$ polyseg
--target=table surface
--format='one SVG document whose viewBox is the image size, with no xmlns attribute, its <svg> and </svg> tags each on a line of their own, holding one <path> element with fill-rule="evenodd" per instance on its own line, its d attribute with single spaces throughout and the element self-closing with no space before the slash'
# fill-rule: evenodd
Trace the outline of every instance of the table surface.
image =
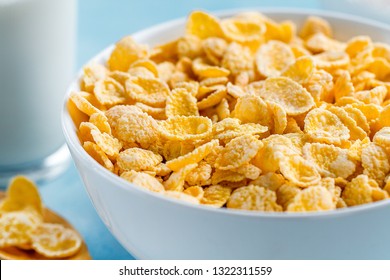
<svg viewBox="0 0 390 280">
<path fill-rule="evenodd" d="M 170 0 L 159 1 L 145 0 L 140 1 L 128 0 L 80 0 L 79 5 L 77 69 L 79 68 L 103 48 L 124 36 L 147 27 L 167 20 L 186 16 L 192 9 L 202 9 L 210 11 L 242 7 L 272 6 L 283 7 L 295 7 L 320 8 L 320 1 L 313 0 L 297 1 L 279 0 L 267 1 L 241 0 L 178 0 L 174 1 Z M 91 203 L 75 166 L 72 164 L 64 173 L 54 180 L 40 185 L 41 194 L 46 205 L 69 220 L 79 231 L 85 239 L 93 259 L 135 259 L 114 238 L 101 221 Z"/>
</svg>

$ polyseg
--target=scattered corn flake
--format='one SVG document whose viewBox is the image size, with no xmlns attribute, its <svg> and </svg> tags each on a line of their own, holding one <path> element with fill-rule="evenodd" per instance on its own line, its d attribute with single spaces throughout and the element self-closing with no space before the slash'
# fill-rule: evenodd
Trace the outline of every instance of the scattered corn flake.
<svg viewBox="0 0 390 280">
<path fill-rule="evenodd" d="M 255 22 L 244 18 L 230 18 L 222 21 L 222 29 L 226 38 L 231 41 L 239 42 L 240 43 L 245 44 L 257 42 L 259 44 L 263 39 L 263 35 L 266 29 L 266 27 L 263 23 L 259 22 Z"/>
<path fill-rule="evenodd" d="M 211 153 L 214 148 L 218 146 L 218 140 L 213 140 L 211 141 L 196 148 L 196 149 L 189 153 L 166 162 L 167 167 L 174 171 L 178 171 L 179 170 L 183 167 L 187 165 L 200 162 L 203 159 L 209 154 Z"/>
<path fill-rule="evenodd" d="M 164 192 L 164 186 L 154 177 L 144 172 L 139 172 L 132 170 L 124 172 L 120 175 L 120 177 L 133 184 L 137 186 L 142 187 L 154 192 Z"/>
<path fill-rule="evenodd" d="M 364 147 L 363 146 L 361 158 L 362 160 L 362 165 L 364 169 L 363 173 L 371 179 L 373 179 L 377 182 L 379 186 L 383 185 L 385 177 L 390 173 L 390 167 L 389 158 L 387 154 L 385 149 L 378 145 L 374 143 L 370 143 Z"/>
<path fill-rule="evenodd" d="M 193 140 L 204 139 L 211 135 L 212 131 L 212 123 L 210 119 L 206 117 L 198 116 L 176 116 L 164 121 L 162 121 L 158 124 L 161 135 L 166 138 L 170 140 L 180 140 L 178 141 L 187 140 Z"/>
<path fill-rule="evenodd" d="M 291 203 L 287 206 L 287 211 L 292 212 L 298 212 L 319 211 L 323 211 L 335 209 L 335 206 L 333 202 L 332 195 L 326 188 L 322 187 L 313 186 L 303 190 L 296 195 Z"/>
<path fill-rule="evenodd" d="M 315 71 L 315 67 L 314 60 L 309 56 L 302 56 L 298 58 L 297 58 L 294 63 L 288 66 L 281 74 L 283 76 L 291 79 L 298 83 L 302 84 L 306 83 L 314 72 Z"/>
<path fill-rule="evenodd" d="M 100 164 L 107 169 L 112 172 L 114 171 L 114 166 L 110 159 L 108 157 L 99 146 L 92 142 L 87 141 L 83 143 L 83 147 L 88 154 L 95 160 Z"/>
<path fill-rule="evenodd" d="M 140 102 L 136 102 L 135 105 L 136 106 L 146 113 L 150 116 L 157 120 L 165 120 L 167 117 L 165 108 L 157 108 L 144 104 Z"/>
<path fill-rule="evenodd" d="M 349 159 L 348 150 L 339 148 L 332 145 L 317 143 L 307 143 L 303 148 L 304 157 L 308 160 L 313 163 L 320 174 L 324 177 L 328 177 L 335 178 L 339 177 L 347 179 L 351 175 L 355 172 L 356 166 L 354 162 Z"/>
<path fill-rule="evenodd" d="M 358 54 L 369 47 L 372 43 L 372 41 L 370 37 L 366 36 L 358 36 L 351 38 L 347 43 L 345 51 L 351 58 L 353 58 Z"/>
<path fill-rule="evenodd" d="M 237 168 L 250 161 L 254 157 L 255 157 L 258 151 L 264 144 L 254 136 L 250 135 L 243 135 L 232 140 L 228 143 L 222 151 L 217 158 L 215 163 L 215 167 L 219 169 L 226 170 Z"/>
<path fill-rule="evenodd" d="M 219 184 L 223 182 L 240 182 L 244 180 L 245 179 L 245 175 L 239 173 L 231 170 L 225 170 L 217 169 L 212 173 L 211 182 L 214 185 Z"/>
<path fill-rule="evenodd" d="M 184 88 L 177 88 L 172 90 L 168 96 L 166 102 L 166 106 L 165 113 L 168 118 L 176 116 L 199 116 L 197 104 L 197 99 L 189 92 Z"/>
<path fill-rule="evenodd" d="M 260 175 L 262 171 L 259 168 L 252 164 L 248 163 L 246 163 L 232 170 L 233 171 L 243 175 L 248 179 L 253 180 L 257 179 Z"/>
<path fill-rule="evenodd" d="M 328 37 L 332 38 L 332 29 L 329 23 L 324 19 L 319 17 L 313 16 L 309 16 L 306 20 L 304 24 L 299 33 L 299 36 L 304 39 L 306 39 L 314 34 L 318 33 L 322 33 Z"/>
<path fill-rule="evenodd" d="M 373 191 L 374 189 L 381 190 L 378 186 L 375 180 L 371 179 L 366 175 L 359 175 L 346 185 L 342 193 L 342 197 L 345 202 L 348 206 L 354 206 L 369 203 L 374 201 L 373 195 L 375 192 Z"/>
<path fill-rule="evenodd" d="M 211 177 L 212 172 L 212 168 L 210 164 L 205 161 L 200 161 L 197 167 L 190 172 L 185 179 L 187 183 L 191 186 L 200 185 L 202 186 L 207 184 Z"/>
<path fill-rule="evenodd" d="M 92 105 L 90 101 L 88 100 L 87 99 L 90 94 L 85 92 L 72 92 L 69 98 L 72 103 L 82 112 L 89 116 L 93 115 L 92 114 L 101 112 L 100 110 L 93 105 Z"/>
<path fill-rule="evenodd" d="M 207 64 L 205 60 L 201 58 L 197 58 L 193 61 L 192 68 L 193 72 L 200 77 L 209 78 L 220 77 L 224 77 L 230 75 L 230 71 L 222 67 L 216 66 L 214 66 Z"/>
<path fill-rule="evenodd" d="M 42 223 L 42 219 L 32 212 L 24 211 L 20 211 L 13 209 L 9 212 L 3 213 L 0 217 L 0 248 L 8 247 L 13 246 L 29 246 L 31 243 L 31 233 L 38 225 Z"/>
<path fill-rule="evenodd" d="M 27 178 L 23 176 L 15 176 L 11 181 L 8 187 L 6 194 L 6 198 L 1 201 L 0 206 L 0 212 L 26 211 L 35 211 L 37 215 L 42 215 L 43 211 L 43 207 L 42 203 L 37 186 L 33 182 Z"/>
<path fill-rule="evenodd" d="M 203 110 L 207 108 L 209 108 L 220 103 L 222 99 L 226 98 L 227 94 L 225 86 L 221 88 L 219 88 L 214 91 L 209 95 L 198 102 L 197 101 L 197 106 L 199 110 Z"/>
<path fill-rule="evenodd" d="M 183 191 L 183 193 L 191 196 L 195 198 L 200 201 L 203 198 L 204 194 L 204 189 L 202 187 L 198 186 L 191 186 L 187 188 Z"/>
<path fill-rule="evenodd" d="M 120 152 L 116 160 L 116 162 L 121 171 L 128 171 L 132 170 L 139 171 L 154 170 L 152 169 L 161 163 L 163 159 L 162 156 L 151 151 L 139 148 L 130 148 Z"/>
<path fill-rule="evenodd" d="M 267 101 L 275 102 L 281 106 L 285 110 L 288 115 L 298 115 L 304 113 L 308 111 L 315 105 L 312 97 L 306 89 L 299 84 L 288 78 L 284 77 L 278 77 L 276 78 L 268 78 L 264 83 L 264 87 L 261 96 Z"/>
<path fill-rule="evenodd" d="M 95 85 L 94 90 L 94 94 L 96 98 L 99 102 L 100 104 L 110 106 L 110 107 L 118 104 L 125 103 L 126 100 L 124 88 L 121 84 L 112 78 L 108 77 L 109 78 L 102 79 L 96 82 Z"/>
<path fill-rule="evenodd" d="M 98 112 L 100 113 L 95 113 L 90 116 L 89 121 L 92 124 L 101 132 L 104 133 L 111 134 L 111 128 L 109 124 L 108 119 L 103 112 Z"/>
<path fill-rule="evenodd" d="M 218 116 L 218 119 L 221 120 L 225 119 L 230 117 L 231 113 L 230 112 L 229 104 L 226 98 L 225 98 L 217 105 L 216 110 L 216 112 Z"/>
<path fill-rule="evenodd" d="M 261 211 L 270 212 L 278 212 L 282 211 L 282 207 L 276 203 L 276 194 L 274 191 L 257 186 L 253 185 L 248 185 L 250 186 L 241 187 L 235 190 L 231 195 L 227 203 L 227 208 L 231 208 L 243 210 Z"/>
<path fill-rule="evenodd" d="M 333 98 L 334 96 L 332 90 L 334 85 L 333 82 L 333 76 L 324 70 L 322 69 L 318 70 L 317 68 L 306 83 L 303 85 L 311 95 L 314 98 L 315 102 L 323 101 L 328 102 L 333 102 Z"/>
<path fill-rule="evenodd" d="M 190 172 L 194 170 L 198 165 L 197 163 L 191 163 L 193 164 L 188 164 L 178 170 L 173 172 L 169 177 L 163 184 L 166 191 L 183 191 L 184 189 L 184 185 L 186 178 L 190 173 Z"/>
<path fill-rule="evenodd" d="M 287 157 L 282 158 L 280 164 L 280 171 L 283 176 L 291 182 L 296 185 L 303 188 L 308 187 L 315 185 L 320 181 L 321 177 L 319 173 L 313 164 L 307 160 L 300 156 L 296 155 L 295 156 Z"/>
<path fill-rule="evenodd" d="M 73 229 L 67 228 L 60 224 L 42 223 L 37 226 L 31 233 L 32 246 L 35 251 L 42 255 L 46 257 L 53 258 L 63 258 L 71 256 L 77 253 L 80 249 L 82 244 L 82 240 L 80 236 Z"/>
<path fill-rule="evenodd" d="M 256 185 L 268 189 L 275 191 L 284 184 L 286 180 L 285 179 L 281 174 L 278 174 L 274 172 L 268 172 L 265 174 L 260 176 L 256 179 L 252 181 L 251 182 L 252 185 Z"/>
<path fill-rule="evenodd" d="M 131 64 L 135 61 L 139 59 L 148 57 L 149 53 L 148 46 L 139 44 L 134 41 L 131 36 L 123 37 L 119 42 L 116 43 L 115 47 L 110 56 L 107 62 L 108 66 L 111 71 L 117 70 L 124 71 L 124 72 L 128 70 Z"/>
<path fill-rule="evenodd" d="M 193 11 L 189 16 L 187 20 L 186 31 L 187 34 L 191 34 L 196 36 L 202 39 L 205 39 L 211 37 L 218 37 L 223 38 L 223 33 L 219 19 L 211 15 L 201 11 Z"/>
<path fill-rule="evenodd" d="M 307 115 L 304 122 L 305 123 L 304 130 L 313 141 L 322 142 L 332 144 L 341 144 L 342 141 L 349 139 L 350 135 L 349 130 L 340 120 L 336 115 L 331 112 L 321 108 L 317 108 L 310 111 Z"/>
<path fill-rule="evenodd" d="M 282 106 L 276 103 L 272 102 L 267 102 L 267 104 L 269 108 L 272 113 L 273 119 L 273 127 L 272 132 L 275 134 L 283 134 L 287 126 L 287 115 L 285 111 Z"/>
<path fill-rule="evenodd" d="M 257 69 L 262 76 L 269 77 L 277 77 L 286 70 L 289 66 L 295 62 L 295 57 L 291 49 L 287 44 L 277 41 L 272 40 L 261 46 L 258 51 L 256 55 L 256 61 Z"/>
<path fill-rule="evenodd" d="M 302 191 L 299 187 L 291 183 L 288 182 L 283 184 L 276 189 L 277 201 L 278 204 L 282 206 L 285 211 L 286 211 L 289 205 L 293 202 L 295 197 Z"/>
<path fill-rule="evenodd" d="M 223 207 L 225 205 L 229 198 L 232 191 L 231 188 L 224 187 L 219 185 L 211 185 L 213 186 L 206 187 L 204 190 L 204 194 L 201 200 L 200 199 L 201 204 L 217 208 Z"/>
<path fill-rule="evenodd" d="M 104 66 L 100 64 L 96 63 L 89 63 L 89 64 L 84 67 L 83 66 L 83 71 L 84 75 L 82 79 L 82 90 L 92 93 L 94 89 L 95 85 L 95 83 L 107 77 L 109 73 L 108 69 Z"/>
<path fill-rule="evenodd" d="M 141 102 L 145 104 L 157 107 L 161 107 L 165 106 L 166 99 L 170 91 L 168 85 L 160 79 L 154 78 L 135 77 L 126 81 L 125 89 L 126 87 L 126 92 L 130 98 L 136 101 Z"/>
<path fill-rule="evenodd" d="M 266 126 L 270 129 L 273 125 L 273 121 L 272 112 L 262 98 L 258 96 L 252 95 L 245 95 L 238 98 L 232 114 L 233 117 L 239 119 L 243 123 L 257 123 Z"/>
</svg>

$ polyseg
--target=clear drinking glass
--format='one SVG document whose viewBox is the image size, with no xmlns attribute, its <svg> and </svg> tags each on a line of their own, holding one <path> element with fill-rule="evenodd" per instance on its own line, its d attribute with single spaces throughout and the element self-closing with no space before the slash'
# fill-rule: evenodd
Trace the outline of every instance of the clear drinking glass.
<svg viewBox="0 0 390 280">
<path fill-rule="evenodd" d="M 74 69 L 77 4 L 76 0 L 0 0 L 0 186 L 4 186 L 11 177 L 17 174 L 24 174 L 35 180 L 49 179 L 65 170 L 70 160 L 61 129 L 60 119 L 64 94 L 67 84 L 71 81 Z"/>
</svg>

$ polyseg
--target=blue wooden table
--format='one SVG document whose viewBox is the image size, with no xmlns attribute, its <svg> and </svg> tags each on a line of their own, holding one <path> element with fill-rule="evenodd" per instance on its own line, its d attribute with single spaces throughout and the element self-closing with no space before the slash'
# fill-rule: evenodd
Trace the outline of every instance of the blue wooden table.
<svg viewBox="0 0 390 280">
<path fill-rule="evenodd" d="M 213 11 L 225 9 L 263 6 L 320 8 L 320 1 L 312 0 L 298 0 L 294 1 L 284 0 L 261 1 L 249 0 L 167 0 L 160 1 L 153 0 L 79 0 L 78 45 L 77 67 L 79 68 L 102 49 L 124 36 L 139 30 L 167 20 L 186 16 L 191 10 L 198 9 Z M 41 185 L 40 189 L 46 205 L 66 218 L 78 229 L 85 239 L 92 255 L 93 259 L 134 259 L 115 239 L 105 227 L 96 213 L 89 199 L 79 175 L 73 163 L 64 174 L 52 181 Z"/>
</svg>

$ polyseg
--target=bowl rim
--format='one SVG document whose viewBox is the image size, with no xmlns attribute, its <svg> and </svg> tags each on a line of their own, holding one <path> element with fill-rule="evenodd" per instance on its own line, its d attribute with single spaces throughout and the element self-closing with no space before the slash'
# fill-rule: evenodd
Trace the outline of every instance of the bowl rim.
<svg viewBox="0 0 390 280">
<path fill-rule="evenodd" d="M 133 184 L 127 181 L 103 167 L 85 151 L 80 143 L 76 133 L 76 128 L 71 118 L 67 108 L 67 103 L 71 92 L 80 90 L 80 80 L 84 70 L 81 68 L 76 75 L 67 89 L 64 97 L 61 115 L 61 121 L 63 133 L 67 144 L 71 150 L 75 152 L 75 156 L 85 162 L 117 187 L 129 193 L 135 192 L 139 195 L 146 195 L 170 203 L 192 208 L 195 211 L 204 211 L 213 213 L 217 215 L 225 215 L 242 216 L 254 218 L 300 219 L 325 218 L 337 216 L 347 216 L 364 212 L 373 211 L 390 206 L 390 199 L 361 205 L 327 211 L 307 212 L 267 212 L 208 207 L 203 205 L 193 204 L 177 199 L 171 198 L 161 194 L 153 192 L 145 188 Z M 253 11 L 257 11 L 269 15 L 289 15 L 293 14 L 297 16 L 316 16 L 361 23 L 378 28 L 385 29 L 390 33 L 390 25 L 362 17 L 345 13 L 323 10 L 299 8 L 261 7 L 249 7 L 243 8 L 212 11 L 210 13 L 219 17 L 224 17 L 231 16 L 240 12 Z M 156 33 L 175 26 L 184 24 L 186 20 L 187 16 L 158 24 L 145 28 L 130 35 L 136 40 L 151 33 Z M 110 54 L 115 44 L 111 44 L 95 55 L 89 60 L 84 65 L 101 60 Z M 83 182 L 84 187 L 88 190 Z"/>
</svg>

